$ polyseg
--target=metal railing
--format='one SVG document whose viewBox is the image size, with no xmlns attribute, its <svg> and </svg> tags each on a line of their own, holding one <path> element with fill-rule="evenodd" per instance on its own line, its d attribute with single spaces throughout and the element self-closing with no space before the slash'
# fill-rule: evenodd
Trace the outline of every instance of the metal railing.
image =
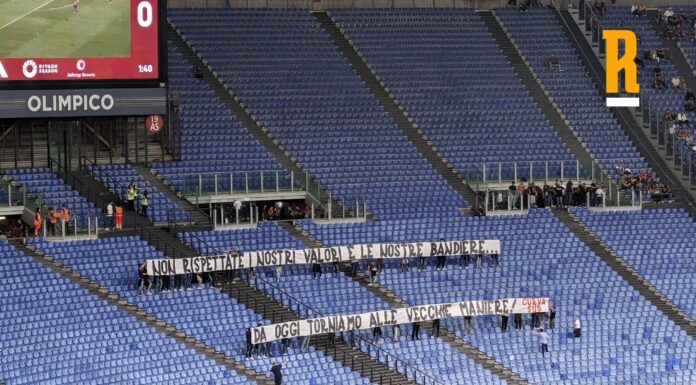
<svg viewBox="0 0 696 385">
<path fill-rule="evenodd" d="M 557 198 L 552 192 L 546 193 L 542 192 L 539 198 L 535 195 L 507 190 L 487 190 L 485 200 L 486 209 L 487 213 L 523 211 L 533 208 L 557 208 L 576 207 L 599 208 L 642 208 L 643 204 L 642 193 L 634 188 L 626 189 L 620 189 L 617 185 L 612 188 L 612 184 L 602 185 L 601 193 L 587 191 L 581 194 L 573 193 L 569 194 L 565 193 Z"/>
<path fill-rule="evenodd" d="M 180 176 L 181 180 L 181 188 L 180 192 L 186 195 L 202 197 L 207 196 L 228 195 L 258 193 L 274 193 L 285 192 L 306 191 L 300 182 L 296 180 L 294 172 L 274 170 L 268 171 L 220 172 L 184 174 Z"/>
<path fill-rule="evenodd" d="M 172 243 L 170 238 L 168 239 L 157 233 L 150 228 L 140 225 L 136 225 L 136 231 L 139 237 L 144 240 L 157 249 L 161 251 L 166 255 L 174 259 L 187 257 L 187 253 L 180 248 L 177 243 Z"/>
<path fill-rule="evenodd" d="M 54 225 L 51 221 L 44 213 L 43 216 L 42 226 L 40 235 L 47 239 L 57 239 L 66 240 L 72 237 L 98 237 L 99 233 L 99 226 L 105 227 L 104 221 L 98 217 L 92 216 L 84 216 L 71 214 L 70 222 L 60 219 Z"/>
<path fill-rule="evenodd" d="M 356 345 L 364 353 L 375 358 L 386 366 L 394 369 L 408 378 L 422 385 L 444 385 L 443 383 L 421 370 L 412 366 L 395 355 L 376 345 L 372 341 L 357 333 L 352 333 L 351 337 L 347 337 L 343 332 L 339 342 Z M 323 317 L 323 314 L 277 286 L 257 275 L 251 279 L 255 288 L 269 295 L 288 309 L 303 318 L 310 318 Z M 254 299 L 250 301 L 253 297 L 249 294 L 253 289 L 243 289 L 238 286 L 234 288 L 230 287 L 230 295 L 235 298 L 244 299 L 249 303 L 253 303 L 256 308 L 261 309 L 267 320 L 270 309 L 270 319 L 272 323 L 276 323 L 294 320 L 298 318 L 286 319 L 283 313 L 267 308 L 265 303 L 259 303 Z M 366 359 L 349 354 L 351 363 L 351 369 L 355 370 L 359 367 L 361 373 L 366 374 L 365 367 Z M 385 383 L 383 379 L 383 371 L 376 372 L 370 367 L 369 379 L 380 384 L 391 384 L 391 380 Z M 345 351 L 341 352 L 344 363 L 348 362 Z M 236 290 L 237 298 L 232 294 Z M 338 352 L 334 349 L 334 356 Z"/>
<path fill-rule="evenodd" d="M 506 183 L 511 180 L 518 181 L 523 179 L 529 182 L 550 181 L 558 179 L 565 180 L 581 180 L 594 179 L 602 174 L 602 168 L 597 164 L 593 164 L 592 170 L 584 170 L 579 161 L 575 160 L 565 161 L 557 160 L 555 161 L 500 162 L 492 162 L 473 164 L 466 167 L 463 177 L 470 185 L 478 182 L 484 185 L 488 183 Z"/>
<path fill-rule="evenodd" d="M 594 3 L 586 0 L 577 0 L 577 8 L 581 19 L 584 20 L 586 32 L 591 32 L 591 42 L 598 44 L 598 47 L 600 55 L 605 53 L 605 43 L 602 37 L 602 33 L 603 27 L 599 18 L 592 6 Z"/>
<path fill-rule="evenodd" d="M 656 111 L 649 99 L 646 95 L 640 94 L 640 108 L 643 124 L 648 126 L 648 136 L 657 142 L 656 149 L 663 152 L 666 161 L 674 170 L 676 175 L 682 179 L 690 189 L 696 189 L 696 143 L 692 143 L 688 138 L 694 138 L 690 135 L 683 137 L 679 137 L 680 125 L 675 125 L 674 130 L 670 130 L 671 123 L 665 120 L 663 115 L 665 111 Z"/>
<path fill-rule="evenodd" d="M 0 199 L 0 207 L 17 207 L 26 206 L 27 203 L 26 188 L 25 184 L 14 184 L 9 181 L 2 181 L 4 187 L 2 190 L 4 193 L 4 199 Z"/>
<path fill-rule="evenodd" d="M 48 158 L 49 169 L 86 199 L 96 205 L 100 210 L 104 210 L 110 199 L 83 182 L 66 169 L 59 162 L 52 158 Z"/>
</svg>

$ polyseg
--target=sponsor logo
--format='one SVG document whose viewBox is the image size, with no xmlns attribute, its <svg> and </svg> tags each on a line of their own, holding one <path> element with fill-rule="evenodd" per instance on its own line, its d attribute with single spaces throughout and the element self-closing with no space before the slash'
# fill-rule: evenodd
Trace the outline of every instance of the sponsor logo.
<svg viewBox="0 0 696 385">
<path fill-rule="evenodd" d="M 76 69 L 80 71 L 84 71 L 86 67 L 86 63 L 85 60 L 81 59 L 78 59 L 76 63 Z"/>
<path fill-rule="evenodd" d="M 8 77 L 8 75 L 1 61 L 0 62 L 0 78 L 5 79 L 9 78 Z"/>
<path fill-rule="evenodd" d="M 30 79 L 35 77 L 38 72 L 38 67 L 36 63 L 32 60 L 26 60 L 24 63 L 22 68 L 23 74 L 26 78 Z"/>
<path fill-rule="evenodd" d="M 32 112 L 49 112 L 64 111 L 68 112 L 81 111 L 108 111 L 114 108 L 115 101 L 112 95 L 108 94 L 78 95 L 80 94 L 68 94 L 64 95 L 54 95 L 50 96 L 44 95 L 36 95 L 30 96 L 27 100 L 27 108 Z"/>
<path fill-rule="evenodd" d="M 637 65 L 635 61 L 637 53 L 637 39 L 635 34 L 629 30 L 603 30 L 602 37 L 605 41 L 606 69 L 606 91 L 608 96 L 606 102 L 607 107 L 639 107 L 640 98 L 636 96 L 621 96 L 621 85 L 619 81 L 619 74 L 623 71 L 624 89 L 625 93 L 632 94 L 638 94 L 640 91 L 640 86 L 638 82 L 638 76 Z M 623 56 L 620 56 L 620 42 L 623 42 Z"/>
</svg>

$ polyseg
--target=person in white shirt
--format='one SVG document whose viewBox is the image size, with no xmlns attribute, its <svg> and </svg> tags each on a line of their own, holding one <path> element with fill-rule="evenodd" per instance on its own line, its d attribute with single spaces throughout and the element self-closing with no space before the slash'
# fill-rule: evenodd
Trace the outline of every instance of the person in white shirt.
<svg viewBox="0 0 696 385">
<path fill-rule="evenodd" d="M 542 328 L 540 328 L 536 333 L 539 339 L 540 347 L 541 353 L 542 351 L 542 356 L 545 356 L 545 353 L 548 352 L 548 347 L 550 339 L 550 338 L 547 332 Z"/>
<path fill-rule="evenodd" d="M 596 197 L 596 205 L 599 206 L 603 206 L 604 198 L 604 191 L 601 185 L 596 189 L 595 193 Z"/>
<path fill-rule="evenodd" d="M 574 316 L 573 320 L 574 338 L 580 338 L 581 336 L 581 322 L 579 318 L 579 316 Z"/>
<path fill-rule="evenodd" d="M 106 208 L 106 214 L 109 221 L 109 223 L 108 225 L 113 227 L 114 225 L 113 221 L 114 217 L 114 207 L 113 202 L 109 202 Z"/>
<path fill-rule="evenodd" d="M 669 7 L 663 14 L 663 18 L 665 21 L 669 18 L 674 16 L 674 13 L 671 7 Z"/>
</svg>

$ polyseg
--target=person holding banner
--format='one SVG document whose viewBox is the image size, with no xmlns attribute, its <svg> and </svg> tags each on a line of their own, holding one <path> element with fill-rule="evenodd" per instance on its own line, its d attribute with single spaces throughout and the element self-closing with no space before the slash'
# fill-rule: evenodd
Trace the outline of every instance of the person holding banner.
<svg viewBox="0 0 696 385">
<path fill-rule="evenodd" d="M 369 284 L 369 286 L 371 286 L 375 284 L 378 271 L 378 265 L 371 260 L 368 263 Z"/>
<path fill-rule="evenodd" d="M 427 262 L 427 257 L 425 256 L 420 256 L 419 258 L 419 262 L 418 271 L 425 271 L 426 266 Z"/>
<path fill-rule="evenodd" d="M 412 325 L 412 330 L 411 339 L 414 340 L 420 340 L 420 326 L 419 322 L 414 322 Z"/>
<path fill-rule="evenodd" d="M 247 359 L 251 358 L 252 350 L 253 350 L 253 346 L 251 342 L 251 329 L 249 326 L 246 330 L 246 346 L 245 355 Z"/>
<path fill-rule="evenodd" d="M 514 325 L 516 332 L 520 332 L 518 331 L 522 330 L 523 326 L 522 314 L 518 313 L 515 313 L 514 316 Z"/>
<path fill-rule="evenodd" d="M 400 326 L 397 324 L 392 326 L 392 338 L 395 343 L 399 342 L 400 338 Z"/>
<path fill-rule="evenodd" d="M 322 269 L 320 264 L 316 263 L 315 262 L 312 266 L 312 272 L 313 278 L 318 279 L 320 279 L 322 275 Z"/>
<path fill-rule="evenodd" d="M 467 335 L 471 334 L 473 331 L 472 316 L 464 316 L 464 330 Z"/>
<path fill-rule="evenodd" d="M 440 319 L 434 319 L 432 323 L 432 338 L 437 338 L 439 337 L 440 325 Z"/>
<path fill-rule="evenodd" d="M 379 344 L 379 339 L 381 338 L 382 334 L 382 332 L 381 327 L 377 326 L 373 328 L 373 335 L 372 342 L 375 346 Z"/>
<path fill-rule="evenodd" d="M 507 314 L 502 314 L 501 317 L 501 332 L 504 333 L 507 331 L 509 315 Z"/>
<path fill-rule="evenodd" d="M 306 336 L 302 338 L 301 349 L 302 353 L 307 353 L 309 348 L 310 336 Z"/>
</svg>

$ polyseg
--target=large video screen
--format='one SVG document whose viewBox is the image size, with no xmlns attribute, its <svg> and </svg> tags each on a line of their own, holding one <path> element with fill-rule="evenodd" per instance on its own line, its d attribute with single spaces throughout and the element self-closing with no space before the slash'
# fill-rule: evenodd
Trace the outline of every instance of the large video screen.
<svg viewBox="0 0 696 385">
<path fill-rule="evenodd" d="M 0 0 L 0 82 L 37 81 L 141 80 L 142 79 L 159 79 L 159 17 L 158 0 Z"/>
</svg>

